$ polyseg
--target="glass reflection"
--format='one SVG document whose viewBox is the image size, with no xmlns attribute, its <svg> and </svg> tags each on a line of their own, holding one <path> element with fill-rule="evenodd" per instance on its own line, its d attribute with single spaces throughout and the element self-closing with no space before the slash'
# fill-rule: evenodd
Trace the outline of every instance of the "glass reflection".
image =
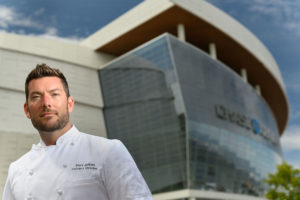
<svg viewBox="0 0 300 200">
<path fill-rule="evenodd" d="M 220 62 L 210 58 L 207 54 L 193 46 L 180 41 L 167 33 L 115 60 L 99 71 L 99 75 L 104 99 L 104 114 L 109 138 L 117 138 L 123 141 L 130 151 L 153 193 L 189 188 L 207 190 L 212 190 L 261 196 L 265 189 L 263 181 L 267 174 L 274 171 L 276 164 L 281 161 L 281 151 L 277 126 L 271 111 L 269 107 L 262 97 L 256 94 L 252 87 L 244 82 L 236 73 Z M 217 104 L 226 107 L 226 117 L 218 117 L 215 110 Z M 273 142 L 263 135 L 262 129 L 274 138 Z"/>
</svg>

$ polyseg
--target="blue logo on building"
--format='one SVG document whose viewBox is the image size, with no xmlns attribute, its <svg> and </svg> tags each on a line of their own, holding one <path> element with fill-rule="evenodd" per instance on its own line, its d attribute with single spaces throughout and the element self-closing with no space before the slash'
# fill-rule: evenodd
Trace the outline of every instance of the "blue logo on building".
<svg viewBox="0 0 300 200">
<path fill-rule="evenodd" d="M 253 132 L 257 134 L 260 134 L 261 132 L 260 126 L 257 120 L 256 119 L 252 119 L 251 123 L 252 125 Z"/>
<path fill-rule="evenodd" d="M 274 144 L 278 144 L 274 134 L 268 129 L 257 121 L 256 119 L 252 119 L 242 114 L 232 111 L 225 107 L 221 105 L 215 105 L 216 116 L 223 120 L 225 120 L 238 125 L 239 126 L 251 131 L 255 134 L 260 136 L 266 139 Z"/>
</svg>

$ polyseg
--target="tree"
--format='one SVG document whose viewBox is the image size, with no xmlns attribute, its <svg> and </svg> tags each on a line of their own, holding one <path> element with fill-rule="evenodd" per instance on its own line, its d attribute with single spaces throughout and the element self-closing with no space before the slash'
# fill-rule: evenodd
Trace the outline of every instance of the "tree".
<svg viewBox="0 0 300 200">
<path fill-rule="evenodd" d="M 300 200 L 300 171 L 297 169 L 293 169 L 293 167 L 285 162 L 283 162 L 283 163 L 277 166 L 277 172 L 274 174 L 269 174 L 267 179 L 265 179 L 265 181 L 269 186 L 270 188 L 266 195 L 266 198 L 273 200 Z"/>
</svg>

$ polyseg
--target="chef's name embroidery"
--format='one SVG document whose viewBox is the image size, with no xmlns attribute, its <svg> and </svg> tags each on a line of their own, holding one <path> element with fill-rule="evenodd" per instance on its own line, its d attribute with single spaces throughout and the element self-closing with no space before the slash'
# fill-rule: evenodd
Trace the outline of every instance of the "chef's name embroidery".
<svg viewBox="0 0 300 200">
<path fill-rule="evenodd" d="M 97 170 L 97 168 L 94 163 L 81 163 L 79 164 L 75 164 L 74 168 L 73 166 L 72 169 L 73 170 Z"/>
</svg>

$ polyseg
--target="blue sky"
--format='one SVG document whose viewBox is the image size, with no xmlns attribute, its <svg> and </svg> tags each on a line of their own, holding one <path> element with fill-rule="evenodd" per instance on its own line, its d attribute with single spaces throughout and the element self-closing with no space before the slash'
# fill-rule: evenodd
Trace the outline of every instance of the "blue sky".
<svg viewBox="0 0 300 200">
<path fill-rule="evenodd" d="M 279 66 L 285 83 L 290 104 L 290 117 L 289 124 L 281 140 L 285 159 L 295 166 L 300 168 L 300 79 L 300 68 L 298 67 L 300 63 L 300 0 L 206 0 L 232 16 L 251 31 L 263 42 L 273 55 Z M 60 39 L 72 42 L 77 42 L 95 32 L 105 25 L 142 1 L 143 0 L 45 0 L 0 0 L 0 31 L 18 34 L 33 35 L 39 37 L 53 39 Z"/>
</svg>

